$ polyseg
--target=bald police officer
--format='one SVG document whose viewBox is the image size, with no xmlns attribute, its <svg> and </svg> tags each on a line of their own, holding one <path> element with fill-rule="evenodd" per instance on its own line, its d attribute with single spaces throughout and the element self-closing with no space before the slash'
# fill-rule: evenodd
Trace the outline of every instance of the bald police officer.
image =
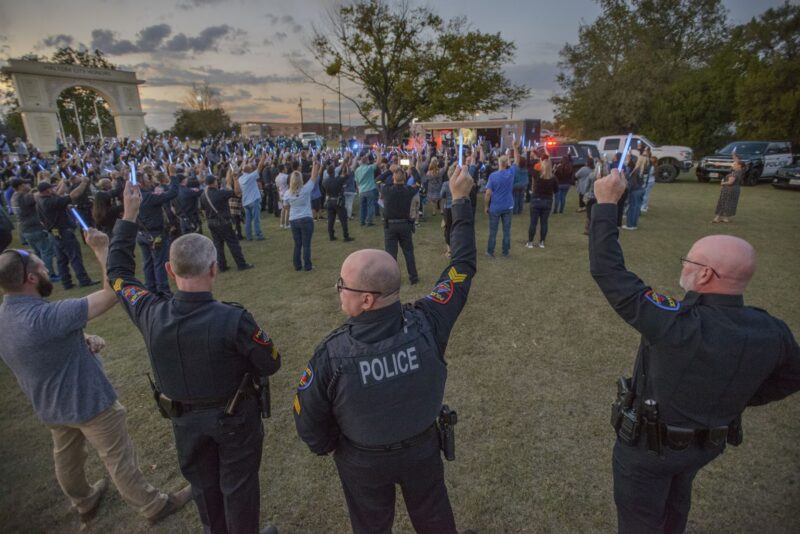
<svg viewBox="0 0 800 534">
<path fill-rule="evenodd" d="M 612 422 L 618 435 L 613 454 L 614 493 L 620 533 L 679 533 L 685 530 L 691 499 L 692 481 L 701 468 L 722 453 L 727 442 L 737 446 L 741 441 L 740 416 L 746 407 L 779 400 L 800 389 L 800 348 L 786 325 L 763 310 L 744 305 L 743 294 L 755 271 L 755 251 L 746 241 L 732 236 L 714 235 L 697 241 L 682 260 L 680 284 L 687 292 L 682 301 L 656 292 L 626 269 L 618 238 L 617 203 L 626 189 L 625 179 L 615 171 L 595 183 L 594 190 L 597 202 L 593 209 L 590 236 L 591 274 L 616 312 L 642 334 L 632 380 L 621 379 Z"/>
<path fill-rule="evenodd" d="M 476 253 L 472 210 L 468 198 L 473 182 L 465 166 L 450 180 L 453 200 L 452 260 L 429 295 L 405 306 L 398 301 L 401 279 L 398 263 L 386 252 L 378 250 L 359 250 L 344 261 L 337 284 L 342 310 L 351 318 L 322 341 L 302 376 L 293 405 L 297 432 L 313 452 L 322 455 L 333 452 L 350 515 L 354 533 L 391 533 L 395 507 L 395 484 L 400 485 L 412 523 L 418 532 L 456 533 L 454 519 L 444 481 L 439 439 L 435 421 L 442 405 L 447 372 L 444 357 L 450 332 L 466 302 L 471 283 L 476 271 Z"/>
<path fill-rule="evenodd" d="M 268 387 L 267 377 L 277 372 L 281 364 L 280 356 L 268 335 L 241 306 L 215 301 L 211 293 L 218 271 L 215 249 L 211 240 L 199 234 L 188 234 L 179 238 L 171 245 L 166 269 L 179 288 L 173 298 L 151 292 L 135 276 L 134 249 L 137 231 L 136 221 L 142 194 L 128 182 L 124 192 L 124 217 L 116 223 L 108 261 L 108 275 L 113 288 L 128 314 L 144 336 L 155 380 L 154 395 L 162 415 L 171 419 L 181 471 L 190 484 L 205 532 L 254 534 L 259 531 L 259 471 L 264 433 L 260 415 L 259 397 Z"/>
</svg>

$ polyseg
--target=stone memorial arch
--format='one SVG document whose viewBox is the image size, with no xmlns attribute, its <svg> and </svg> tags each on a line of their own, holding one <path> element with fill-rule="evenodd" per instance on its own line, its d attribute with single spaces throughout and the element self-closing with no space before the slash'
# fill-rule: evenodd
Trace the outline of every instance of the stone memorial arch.
<svg viewBox="0 0 800 534">
<path fill-rule="evenodd" d="M 114 120 L 118 137 L 138 137 L 145 133 L 144 113 L 141 108 L 138 85 L 145 82 L 137 79 L 135 72 L 87 67 L 76 65 L 47 63 L 34 61 L 9 60 L 9 65 L 3 68 L 3 72 L 10 75 L 15 87 L 22 119 L 28 140 L 41 151 L 56 151 L 56 139 L 60 132 L 58 115 L 57 98 L 63 90 L 76 86 L 88 88 L 98 92 L 107 102 Z"/>
</svg>

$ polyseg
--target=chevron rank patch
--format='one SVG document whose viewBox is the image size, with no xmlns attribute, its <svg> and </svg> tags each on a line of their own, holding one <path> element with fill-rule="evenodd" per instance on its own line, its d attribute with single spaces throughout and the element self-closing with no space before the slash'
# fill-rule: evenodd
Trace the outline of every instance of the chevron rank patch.
<svg viewBox="0 0 800 534">
<path fill-rule="evenodd" d="M 681 306 L 680 302 L 672 297 L 660 294 L 650 289 L 644 293 L 644 298 L 659 308 L 667 311 L 671 311 L 675 312 L 679 310 Z"/>
<path fill-rule="evenodd" d="M 293 405 L 295 413 L 299 416 L 301 412 L 301 407 L 298 394 L 296 392 L 294 399 Z"/>
</svg>

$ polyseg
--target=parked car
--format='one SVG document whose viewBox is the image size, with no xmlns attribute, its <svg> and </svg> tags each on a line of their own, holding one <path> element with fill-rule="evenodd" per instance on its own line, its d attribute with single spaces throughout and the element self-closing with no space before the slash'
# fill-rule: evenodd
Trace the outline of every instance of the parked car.
<svg viewBox="0 0 800 534">
<path fill-rule="evenodd" d="M 792 164 L 781 168 L 776 171 L 776 172 L 772 182 L 773 187 L 785 189 L 791 189 L 800 190 L 800 162 L 796 162 Z"/>
<path fill-rule="evenodd" d="M 637 148 L 640 142 L 650 148 L 652 155 L 657 158 L 656 181 L 661 182 L 672 182 L 676 179 L 680 172 L 690 170 L 693 164 L 693 153 L 691 148 L 683 146 L 667 145 L 658 145 L 644 136 L 634 134 L 631 144 L 631 153 L 638 158 L 639 154 Z M 627 135 L 603 136 L 598 141 L 600 151 L 610 162 L 613 158 L 615 153 L 623 150 Z"/>
<path fill-rule="evenodd" d="M 586 143 L 581 142 L 577 143 L 559 143 L 554 141 L 550 141 L 540 146 L 537 150 L 538 154 L 545 147 L 552 161 L 555 166 L 568 154 L 571 158 L 574 171 L 578 170 L 586 164 L 586 159 L 590 156 L 597 161 L 601 156 L 596 146 Z"/>
<path fill-rule="evenodd" d="M 324 138 L 315 132 L 301 132 L 299 137 L 303 147 L 306 148 L 313 148 L 318 149 L 323 147 L 325 143 Z"/>
<path fill-rule="evenodd" d="M 722 179 L 730 173 L 734 153 L 745 165 L 745 177 L 743 185 L 755 185 L 761 180 L 768 180 L 776 174 L 777 170 L 792 163 L 791 143 L 787 141 L 776 142 L 772 141 L 733 141 L 714 154 L 702 158 L 697 166 L 696 173 L 698 181 L 705 182 Z"/>
</svg>

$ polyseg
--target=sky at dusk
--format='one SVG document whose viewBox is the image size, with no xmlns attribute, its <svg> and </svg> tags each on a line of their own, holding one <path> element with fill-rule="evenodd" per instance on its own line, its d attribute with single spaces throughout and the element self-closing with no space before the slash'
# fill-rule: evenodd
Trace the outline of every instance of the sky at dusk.
<svg viewBox="0 0 800 534">
<path fill-rule="evenodd" d="M 174 124 L 173 112 L 184 103 L 190 83 L 206 81 L 221 92 L 222 105 L 236 121 L 299 122 L 298 99 L 303 97 L 305 121 L 322 121 L 322 99 L 326 99 L 326 121 L 333 124 L 339 119 L 335 94 L 305 82 L 291 63 L 308 61 L 306 47 L 310 37 L 312 24 L 321 27 L 327 10 L 335 8 L 337 2 L 321 0 L 274 1 L 270 0 L 137 0 L 0 0 L 0 60 L 32 52 L 48 56 L 60 46 L 99 48 L 120 68 L 133 71 L 147 83 L 139 88 L 147 125 L 162 130 Z M 465 15 L 473 26 L 485 32 L 499 32 L 518 47 L 513 63 L 505 69 L 510 80 L 531 87 L 531 97 L 513 112 L 515 117 L 553 119 L 553 110 L 548 98 L 557 90 L 558 52 L 568 42 L 577 42 L 579 24 L 591 24 L 601 12 L 595 0 L 563 0 L 543 2 L 528 0 L 443 0 L 423 2 L 412 0 L 412 5 L 427 5 L 445 19 Z M 745 22 L 770 7 L 781 5 L 783 0 L 725 0 L 732 23 Z M 343 123 L 362 124 L 362 120 L 343 99 Z"/>
</svg>

